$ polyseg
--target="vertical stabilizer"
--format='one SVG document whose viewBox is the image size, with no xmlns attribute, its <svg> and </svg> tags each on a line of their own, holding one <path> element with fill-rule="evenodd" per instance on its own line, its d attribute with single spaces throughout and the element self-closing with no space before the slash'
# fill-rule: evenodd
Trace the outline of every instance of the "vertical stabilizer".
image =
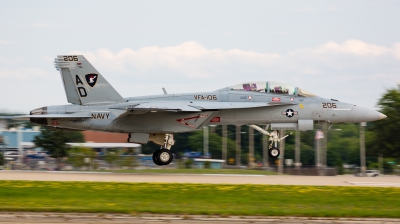
<svg viewBox="0 0 400 224">
<path fill-rule="evenodd" d="M 93 103 L 120 102 L 124 101 L 120 94 L 115 90 L 99 72 L 95 69 L 83 55 L 58 55 L 54 62 L 57 69 L 60 73 L 62 78 L 68 102 L 74 104 L 79 104 L 84 105 Z"/>
</svg>

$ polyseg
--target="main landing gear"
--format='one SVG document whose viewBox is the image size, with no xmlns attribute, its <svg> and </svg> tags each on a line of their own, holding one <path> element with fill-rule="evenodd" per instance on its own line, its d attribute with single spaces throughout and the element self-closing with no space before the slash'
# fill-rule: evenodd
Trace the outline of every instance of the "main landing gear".
<svg viewBox="0 0 400 224">
<path fill-rule="evenodd" d="M 170 150 L 171 147 L 174 143 L 173 134 L 165 134 L 164 143 L 161 147 L 161 149 L 155 151 L 153 154 L 152 158 L 154 163 L 159 166 L 166 165 L 170 164 L 173 160 L 173 155 L 171 151 Z"/>
<path fill-rule="evenodd" d="M 269 157 L 274 158 L 278 158 L 280 154 L 280 151 L 278 147 L 278 142 L 279 142 L 287 137 L 293 133 L 291 133 L 281 138 L 279 138 L 279 133 L 275 130 L 270 133 L 267 131 L 256 125 L 249 125 L 249 126 L 265 135 L 269 136 L 269 141 L 271 141 L 268 152 Z M 268 124 L 266 128 L 267 130 L 268 128 Z"/>
<path fill-rule="evenodd" d="M 171 163 L 173 159 L 173 155 L 169 149 L 162 148 L 158 150 L 157 150 L 154 152 L 152 157 L 153 161 L 156 165 L 162 166 L 163 165 L 167 165 Z"/>
</svg>

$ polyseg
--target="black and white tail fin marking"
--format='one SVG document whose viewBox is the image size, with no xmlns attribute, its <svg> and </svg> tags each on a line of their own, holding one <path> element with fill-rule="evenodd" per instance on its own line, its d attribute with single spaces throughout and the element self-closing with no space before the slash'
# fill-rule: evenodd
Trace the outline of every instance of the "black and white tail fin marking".
<svg viewBox="0 0 400 224">
<path fill-rule="evenodd" d="M 58 55 L 54 62 L 56 68 L 60 71 L 68 101 L 73 104 L 77 104 L 84 105 L 94 103 L 103 103 L 120 102 L 124 101 L 120 94 L 115 90 L 99 72 L 95 69 L 83 55 Z"/>
</svg>

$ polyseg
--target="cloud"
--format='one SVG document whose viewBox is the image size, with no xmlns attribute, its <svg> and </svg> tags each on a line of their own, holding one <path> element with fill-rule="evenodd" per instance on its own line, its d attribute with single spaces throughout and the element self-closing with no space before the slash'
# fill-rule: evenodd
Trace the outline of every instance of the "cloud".
<svg viewBox="0 0 400 224">
<path fill-rule="evenodd" d="M 0 68 L 0 79 L 5 80 L 5 79 L 10 80 L 21 81 L 25 81 L 35 79 L 47 79 L 52 77 L 54 75 L 51 75 L 47 72 L 37 68 L 13 68 L 15 69 L 9 68 Z"/>
<path fill-rule="evenodd" d="M 239 49 L 223 50 L 217 48 L 209 49 L 194 41 L 186 42 L 176 46 L 162 47 L 154 46 L 146 47 L 136 50 L 128 48 L 123 49 L 117 52 L 113 52 L 107 49 L 100 49 L 94 52 L 82 52 L 78 51 L 70 52 L 72 54 L 83 54 L 92 62 L 101 66 L 102 69 L 111 72 L 118 72 L 132 76 L 141 76 L 145 74 L 166 73 L 172 73 L 171 78 L 186 77 L 196 79 L 206 79 L 213 76 L 224 77 L 236 77 L 257 72 L 257 73 L 264 74 L 272 72 L 282 74 L 280 73 L 294 72 L 298 74 L 319 74 L 326 73 L 328 68 L 329 70 L 358 69 L 362 65 L 362 69 L 366 68 L 374 69 L 373 67 L 383 63 L 391 63 L 400 59 L 400 43 L 396 43 L 393 47 L 388 47 L 371 44 L 358 40 L 347 40 L 342 43 L 328 42 L 314 48 L 299 49 L 283 54 L 248 51 L 244 51 Z"/>
<path fill-rule="evenodd" d="M 394 53 L 392 49 L 382 46 L 375 45 L 373 44 L 369 44 L 359 40 L 348 40 L 343 43 L 344 44 L 340 44 L 333 42 L 329 42 L 320 46 L 315 49 L 314 48 L 315 53 L 320 54 L 332 53 L 345 54 L 351 54 L 363 56 L 378 56 L 386 54 Z M 309 49 L 312 50 L 314 49 Z"/>
<path fill-rule="evenodd" d="M 24 62 L 24 59 L 21 57 L 12 58 L 6 57 L 0 55 L 0 67 L 4 67 L 2 68 L 8 67 L 22 65 L 20 64 Z"/>
<path fill-rule="evenodd" d="M 341 43 L 335 42 L 329 42 L 310 48 L 297 49 L 284 53 L 247 51 L 240 49 L 230 49 L 208 48 L 197 42 L 190 41 L 174 46 L 150 46 L 137 49 L 125 48 L 115 52 L 104 48 L 93 51 L 74 51 L 69 54 L 83 54 L 91 63 L 115 88 L 123 97 L 162 94 L 161 88 L 165 87 L 169 93 L 204 92 L 216 90 L 228 86 L 251 81 L 278 81 L 294 85 L 305 89 L 323 97 L 334 98 L 364 106 L 373 107 L 380 96 L 384 91 L 400 82 L 400 43 L 395 43 L 391 46 L 383 46 L 365 42 L 360 40 L 348 40 Z M 42 99 L 41 104 L 62 104 L 66 103 L 63 85 L 57 71 L 50 67 L 54 56 L 41 56 L 40 60 L 32 62 L 23 58 L 8 58 L 0 55 L 0 88 L 4 93 L 12 92 L 13 97 L 3 99 L 2 103 L 18 108 L 19 102 L 28 100 L 29 108 L 39 107 L 39 102 L 32 99 Z M 40 68 L 41 64 L 45 63 L 46 67 Z"/>
<path fill-rule="evenodd" d="M 325 11 L 337 11 L 340 9 L 336 7 L 305 7 L 303 8 L 302 8 L 294 10 L 294 11 L 304 13 L 316 12 L 320 11 L 324 12 Z"/>
<path fill-rule="evenodd" d="M 53 24 L 49 22 L 44 22 L 46 23 L 37 23 L 33 24 L 33 27 L 40 28 L 47 28 L 52 26 Z"/>
<path fill-rule="evenodd" d="M 394 47 L 393 52 L 394 56 L 398 59 L 400 59 L 400 43 L 396 43 L 395 45 L 394 43 Z"/>
<path fill-rule="evenodd" d="M 0 78 L 3 83 L 5 83 L 8 81 L 29 81 L 31 82 L 35 80 L 38 82 L 42 82 L 44 80 L 50 80 L 59 79 L 58 75 L 53 75 L 59 73 L 53 69 L 52 70 L 53 59 L 44 55 L 37 57 L 37 60 L 26 59 L 20 56 L 16 57 L 7 57 L 0 55 Z M 46 67 L 41 68 L 40 65 L 45 63 Z"/>
<path fill-rule="evenodd" d="M 260 53 L 251 51 L 245 51 L 238 49 L 225 50 L 219 49 L 208 49 L 196 42 L 190 41 L 177 46 L 163 47 L 154 46 L 142 48 L 136 51 L 130 48 L 122 49 L 121 51 L 114 53 L 106 49 L 100 49 L 95 52 L 78 52 L 80 51 L 71 52 L 71 54 L 82 54 L 95 64 L 97 62 L 110 71 L 115 70 L 125 73 L 131 73 L 133 69 L 137 74 L 143 74 L 161 71 L 173 71 L 176 75 L 200 79 L 208 78 L 215 75 L 215 70 L 222 72 L 222 69 L 233 64 L 246 64 L 252 66 L 261 66 L 261 64 L 270 64 L 281 56 L 277 54 Z"/>
<path fill-rule="evenodd" d="M 282 54 L 267 52 L 246 51 L 239 49 L 226 50 L 217 48 L 208 48 L 194 41 L 185 42 L 179 45 L 166 47 L 152 46 L 136 49 L 126 48 L 116 52 L 106 49 L 100 49 L 96 51 L 84 52 L 79 51 L 69 52 L 73 54 L 82 54 L 104 75 L 121 89 L 121 94 L 125 96 L 144 95 L 161 93 L 161 87 L 166 87 L 169 92 L 186 92 L 209 91 L 246 81 L 265 80 L 275 80 L 299 86 L 323 96 L 329 95 L 340 86 L 340 92 L 336 92 L 335 98 L 345 98 L 350 100 L 362 91 L 373 89 L 382 89 L 399 82 L 400 72 L 399 62 L 400 58 L 400 43 L 396 43 L 390 47 L 377 45 L 358 40 L 348 40 L 341 43 L 330 42 L 311 48 L 298 49 Z M 376 91 L 363 94 L 364 105 L 373 106 L 380 93 Z"/>
<path fill-rule="evenodd" d="M 44 68 L 39 67 L 41 63 L 39 59 L 34 61 L 27 59 L 18 57 L 16 58 L 9 58 L 0 56 L 0 90 L 3 96 L 0 101 L 0 108 L 12 108 L 12 110 L 21 110 L 26 112 L 33 108 L 37 108 L 43 104 L 53 105 L 66 103 L 63 85 L 57 71 L 51 68 L 51 62 Z M 50 64 L 49 70 L 45 70 L 49 67 Z"/>
<path fill-rule="evenodd" d="M 3 39 L 0 39 L 0 45 L 5 45 L 10 44 L 12 43 L 8 41 Z"/>
</svg>

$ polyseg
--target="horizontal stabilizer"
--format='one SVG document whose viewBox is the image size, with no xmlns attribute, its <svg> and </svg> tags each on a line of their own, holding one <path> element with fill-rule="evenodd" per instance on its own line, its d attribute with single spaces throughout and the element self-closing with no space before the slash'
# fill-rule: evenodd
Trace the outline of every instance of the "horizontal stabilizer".
<svg viewBox="0 0 400 224">
<path fill-rule="evenodd" d="M 45 114 L 41 115 L 30 115 L 12 116 L 8 117 L 8 119 L 17 120 L 28 120 L 31 118 L 66 118 L 64 119 L 73 118 L 91 118 L 91 115 L 73 114 Z"/>
</svg>

